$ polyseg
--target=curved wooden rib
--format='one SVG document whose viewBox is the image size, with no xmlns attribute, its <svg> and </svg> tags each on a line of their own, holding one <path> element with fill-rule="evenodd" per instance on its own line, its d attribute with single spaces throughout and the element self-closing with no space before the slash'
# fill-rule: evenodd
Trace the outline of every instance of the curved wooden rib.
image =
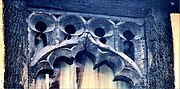
<svg viewBox="0 0 180 89">
<path fill-rule="evenodd" d="M 103 49 L 107 51 L 107 52 L 111 52 L 115 54 L 120 57 L 123 61 L 126 61 L 133 66 L 140 76 L 141 77 L 143 77 L 143 75 L 140 69 L 134 61 L 122 52 L 118 52 L 116 51 L 111 47 L 107 45 L 106 45 L 94 40 L 92 37 L 93 36 L 88 35 L 89 40 L 95 45 L 101 49 Z M 120 73 L 121 73 L 121 70 L 119 71 L 115 74 L 115 76 Z"/>
<path fill-rule="evenodd" d="M 54 65 L 55 60 L 60 57 L 67 57 L 68 59 L 69 60 L 64 60 L 62 59 L 58 61 L 64 61 L 67 62 L 67 61 L 71 62 L 69 61 L 73 62 L 75 59 L 75 57 L 78 52 L 83 50 L 83 48 L 82 44 L 78 44 L 80 45 L 76 45 L 70 49 L 68 48 L 59 48 L 53 51 L 50 55 L 48 59 L 48 60 L 52 66 L 53 65 Z M 71 64 L 72 63 L 67 63 L 67 64 Z"/>
<path fill-rule="evenodd" d="M 119 75 L 121 76 L 115 77 L 116 78 L 112 81 L 123 81 L 131 85 L 132 86 L 136 85 L 135 84 L 132 79 L 133 78 L 129 78 L 128 76 Z"/>
<path fill-rule="evenodd" d="M 53 64 L 54 66 L 54 62 L 61 57 L 65 57 L 69 59 L 68 60 L 64 60 L 62 59 L 58 61 L 74 61 L 72 54 L 72 51 L 70 49 L 66 48 L 61 48 L 59 49 L 58 49 L 52 52 L 49 57 L 48 60 L 52 66 Z"/>
<path fill-rule="evenodd" d="M 53 66 L 54 58 L 52 61 L 51 58 L 53 55 L 52 51 L 56 52 L 58 50 L 64 52 L 66 51 L 68 53 L 59 53 L 57 57 L 62 56 L 69 57 L 73 57 L 74 59 L 78 52 L 79 52 L 83 50 L 87 50 L 86 51 L 91 53 L 94 57 L 93 56 L 94 64 L 94 69 L 95 69 L 100 66 L 104 64 L 105 64 L 110 67 L 113 71 L 115 75 L 115 79 L 119 78 L 119 76 L 122 76 L 125 67 L 125 63 L 123 62 L 127 62 L 132 66 L 134 70 L 130 73 L 137 73 L 140 77 L 144 77 L 143 76 L 141 71 L 135 62 L 130 58 L 124 54 L 125 53 L 115 51 L 112 47 L 106 45 L 94 40 L 92 37 L 93 36 L 88 35 L 88 39 L 86 40 L 88 43 L 84 48 L 84 44 L 81 43 L 77 41 L 73 41 L 71 40 L 67 41 L 67 40 L 57 45 L 52 46 L 48 46 L 36 52 L 36 53 L 33 58 L 31 65 L 31 66 L 35 66 L 40 61 L 44 58 L 48 56 L 51 52 L 52 54 L 50 56 L 50 60 L 47 60 L 53 63 L 51 63 Z M 70 49 L 66 49 L 64 48 L 68 48 L 68 46 L 74 46 Z M 135 81 L 138 79 L 134 79 L 131 75 L 130 78 L 132 78 L 133 81 Z M 88 53 L 87 56 L 89 56 Z"/>
<path fill-rule="evenodd" d="M 138 72 L 134 72 L 136 71 L 130 68 L 126 67 L 121 71 L 122 72 L 118 74 L 114 77 L 113 81 L 120 81 L 124 81 L 133 85 L 134 85 L 138 82 L 136 81 L 140 81 L 139 80 L 137 73 Z M 123 80 L 124 78 L 124 77 L 129 78 L 127 80 L 129 81 Z"/>
<path fill-rule="evenodd" d="M 100 58 L 100 54 L 104 53 L 96 46 L 91 43 L 89 43 L 87 47 L 86 45 L 86 48 L 84 49 L 86 49 L 84 53 L 87 57 L 91 59 L 94 64 L 97 60 L 101 59 Z"/>
<path fill-rule="evenodd" d="M 111 53 L 101 53 L 99 56 L 101 57 L 97 57 L 100 59 L 97 59 L 94 65 L 94 68 L 92 69 L 95 69 L 104 64 L 105 64 L 112 69 L 115 75 L 125 67 L 125 64 L 120 57 Z"/>
<path fill-rule="evenodd" d="M 59 44 L 55 45 L 47 46 L 37 51 L 34 55 L 31 62 L 30 66 L 34 66 L 36 63 L 44 58 L 45 58 L 53 51 L 60 48 L 64 48 L 70 46 L 72 46 L 80 44 L 80 42 L 78 41 L 70 40 L 67 40 L 63 41 Z"/>
<path fill-rule="evenodd" d="M 51 75 L 52 73 L 53 75 L 53 71 L 54 72 L 52 67 L 48 61 L 45 60 L 41 61 L 37 64 L 35 65 L 33 69 L 34 69 L 33 73 L 34 71 L 34 76 L 32 77 L 37 77 L 37 75 L 41 73 L 45 74 L 46 73 Z"/>
</svg>

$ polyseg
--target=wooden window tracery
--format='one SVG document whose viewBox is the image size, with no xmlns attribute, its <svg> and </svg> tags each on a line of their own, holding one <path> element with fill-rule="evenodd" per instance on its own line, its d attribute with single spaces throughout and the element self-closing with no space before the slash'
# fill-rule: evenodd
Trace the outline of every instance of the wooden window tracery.
<svg viewBox="0 0 180 89">
<path fill-rule="evenodd" d="M 29 19 L 30 23 L 29 30 L 29 36 L 31 39 L 34 35 L 31 30 L 34 26 L 37 31 L 39 31 L 35 36 L 35 45 L 30 43 L 30 47 L 35 54 L 32 58 L 30 66 L 33 71 L 31 71 L 31 76 L 39 76 L 35 81 L 39 82 L 46 78 L 40 78 L 46 74 L 50 74 L 49 77 L 50 89 L 59 86 L 58 88 L 78 88 L 76 89 L 86 88 L 83 86 L 85 77 L 94 76 L 94 81 L 100 81 L 95 83 L 100 84 L 100 85 L 93 85 L 91 87 L 95 88 L 99 86 L 99 88 L 114 88 L 118 89 L 124 87 L 125 89 L 129 89 L 133 87 L 136 83 L 135 81 L 139 81 L 142 76 L 142 73 L 138 65 L 134 62 L 134 58 L 135 53 L 133 41 L 131 40 L 135 39 L 135 35 L 129 30 L 124 31 L 122 34 L 126 40 L 124 40 L 122 47 L 124 51 L 121 52 L 115 49 L 117 48 L 116 44 L 119 40 L 115 40 L 118 38 L 116 31 L 118 30 L 118 24 L 115 24 L 112 20 L 108 20 L 105 18 L 96 17 L 98 18 L 91 18 L 86 21 L 82 16 L 70 15 L 61 15 L 57 18 L 52 14 L 48 14 L 53 21 L 49 21 L 54 23 L 46 24 L 50 22 L 43 23 L 41 20 L 34 19 L 37 23 L 33 25 L 33 20 L 32 15 L 30 15 Z M 50 71 L 45 71 L 44 74 L 36 75 L 37 70 L 46 70 L 47 68 L 55 73 L 47 73 Z M 38 62 L 41 62 L 44 57 L 47 62 L 46 63 L 50 66 L 38 65 Z M 39 50 L 34 49 L 39 45 L 38 38 L 41 38 L 43 46 L 39 47 Z M 35 18 L 46 18 L 39 15 L 44 13 L 33 13 L 33 15 L 38 16 Z M 92 70 L 91 75 L 87 76 L 88 75 L 87 70 Z M 111 85 L 101 85 L 103 82 L 109 83 Z M 101 81 L 103 78 L 103 76 L 106 77 L 105 81 Z M 134 72 L 137 77 L 133 77 Z M 50 41 L 56 41 L 55 44 Z M 133 81 L 131 83 L 126 81 Z M 34 84 L 37 86 L 39 83 Z M 76 43 L 76 39 L 79 43 Z M 92 60 L 90 62 L 86 60 Z M 128 70 L 123 68 L 129 68 Z M 73 79 L 71 75 L 71 74 L 73 74 Z M 122 78 L 121 76 L 126 76 Z M 67 77 L 69 79 L 64 79 Z M 67 81 L 72 81 L 68 83 Z M 61 46 L 61 44 L 65 46 Z M 65 84 L 63 87 L 63 83 Z"/>
</svg>

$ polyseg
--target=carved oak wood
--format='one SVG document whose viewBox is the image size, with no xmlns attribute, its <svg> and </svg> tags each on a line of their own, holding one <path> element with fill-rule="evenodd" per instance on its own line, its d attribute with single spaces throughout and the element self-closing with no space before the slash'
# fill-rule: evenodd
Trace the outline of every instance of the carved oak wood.
<svg viewBox="0 0 180 89">
<path fill-rule="evenodd" d="M 130 84 L 134 85 L 134 88 L 152 88 L 150 89 L 159 88 L 174 88 L 173 61 L 172 35 L 170 21 L 170 13 L 175 12 L 179 12 L 179 0 L 162 0 L 156 1 L 152 0 L 148 1 L 142 0 L 132 0 L 134 1 L 122 0 L 119 1 L 115 0 L 104 0 L 100 1 L 94 0 L 89 1 L 83 0 L 53 0 L 55 1 L 47 0 L 42 1 L 32 0 L 3 0 L 4 6 L 4 25 L 5 47 L 5 77 L 4 88 L 31 88 L 34 78 L 40 73 L 48 73 L 52 75 L 54 71 L 53 70 L 55 59 L 62 56 L 66 56 L 68 60 L 58 60 L 61 61 L 65 61 L 70 64 L 72 61 L 76 60 L 76 54 L 81 51 L 93 61 L 94 65 L 94 69 L 104 64 L 105 64 L 111 68 L 115 74 L 114 81 L 122 80 L 126 77 Z M 129 38 L 122 36 L 123 32 L 119 30 L 127 27 L 123 27 L 124 22 L 130 22 L 137 25 L 135 29 L 140 29 L 137 33 L 132 31 L 135 36 L 132 41 L 135 47 L 134 61 L 129 57 L 123 53 L 123 46 L 120 44 Z M 72 32 L 65 29 L 66 23 L 70 23 L 69 28 L 73 29 L 72 23 L 77 29 L 78 27 L 77 33 Z M 94 29 L 98 27 L 101 28 L 106 28 L 111 30 L 104 30 L 109 33 L 100 34 Z M 75 19 L 79 23 L 65 22 L 68 19 L 62 20 L 62 16 Z M 45 31 L 38 29 L 43 24 L 48 27 Z M 107 25 L 109 27 L 98 25 L 100 22 Z M 41 21 L 42 19 L 44 22 L 39 22 L 40 26 L 36 25 L 37 21 Z M 35 14 L 38 18 L 30 18 Z M 62 52 L 58 56 L 57 52 Z M 108 56 L 108 59 L 103 58 Z M 50 58 L 47 60 L 46 60 L 48 56 Z M 134 73 L 136 77 L 132 76 Z M 59 25 L 57 27 L 57 21 Z M 138 47 L 142 48 L 144 49 L 139 49 Z"/>
</svg>

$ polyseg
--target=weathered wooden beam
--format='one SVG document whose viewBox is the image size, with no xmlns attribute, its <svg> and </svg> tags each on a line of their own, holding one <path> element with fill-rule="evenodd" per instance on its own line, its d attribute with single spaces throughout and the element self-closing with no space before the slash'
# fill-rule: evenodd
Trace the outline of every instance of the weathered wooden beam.
<svg viewBox="0 0 180 89">
<path fill-rule="evenodd" d="M 174 89 L 174 69 L 173 71 L 174 65 L 173 67 L 174 62 L 173 49 L 173 44 L 172 31 L 170 17 L 170 13 L 167 12 L 159 8 L 152 8 L 152 10 L 149 14 L 145 19 L 146 34 L 146 38 L 147 46 L 148 50 L 147 50 L 150 55 L 148 55 L 149 60 L 148 60 L 150 64 L 148 66 L 148 70 L 147 68 L 148 73 L 147 75 L 148 85 L 147 89 Z M 149 58 L 152 57 L 152 60 Z"/>
<path fill-rule="evenodd" d="M 27 88 L 28 84 L 28 71 L 27 67 L 28 61 L 27 47 L 28 43 L 27 34 L 28 34 L 27 30 L 26 15 L 26 8 L 25 1 L 23 0 L 3 0 L 4 6 L 3 10 L 4 22 L 4 31 L 5 55 L 5 65 L 4 88 L 8 88 L 9 89 L 11 88 L 16 89 L 20 89 Z"/>
<path fill-rule="evenodd" d="M 169 13 L 180 13 L 180 1 L 178 0 L 154 0 L 156 1 L 152 0 L 147 0 L 149 1 L 146 1 L 151 8 L 151 9 L 154 8 L 158 8 L 162 10 L 163 11 L 165 11 Z"/>
<path fill-rule="evenodd" d="M 145 17 L 148 11 L 149 7 L 145 1 L 124 1 L 118 0 L 120 1 L 114 0 L 93 0 L 89 1 L 83 0 L 49 0 L 45 0 L 41 1 L 37 0 L 26 0 L 27 2 L 27 6 L 30 7 L 37 8 L 54 9 L 61 11 L 81 12 L 84 13 L 99 14 L 104 15 L 119 16 L 136 17 Z"/>
<path fill-rule="evenodd" d="M 27 4 L 28 7 L 41 8 L 50 9 L 54 9 L 62 11 L 80 12 L 85 13 L 98 14 L 115 16 L 119 16 L 134 17 L 145 17 L 147 14 L 150 8 L 155 8 L 153 7 L 162 8 L 170 13 L 176 12 L 180 12 L 179 5 L 179 1 L 177 0 L 169 0 L 165 1 L 161 0 L 159 1 L 148 0 L 150 1 L 140 0 L 128 1 L 122 0 L 116 1 L 118 0 L 93 0 L 89 1 L 83 0 L 46 0 L 41 1 L 37 0 L 26 0 Z"/>
</svg>

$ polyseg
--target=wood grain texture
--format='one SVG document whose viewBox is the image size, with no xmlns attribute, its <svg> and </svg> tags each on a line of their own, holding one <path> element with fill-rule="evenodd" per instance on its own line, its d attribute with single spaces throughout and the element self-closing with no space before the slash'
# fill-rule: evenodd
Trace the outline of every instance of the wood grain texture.
<svg viewBox="0 0 180 89">
<path fill-rule="evenodd" d="M 5 13 L 5 32 L 4 30 L 5 36 L 5 47 L 6 51 L 5 61 L 6 65 L 5 80 L 5 87 L 12 88 L 22 88 L 24 84 L 22 82 L 22 75 L 23 63 L 26 63 L 26 56 L 27 50 L 23 48 L 27 48 L 26 38 L 27 34 L 25 31 L 25 33 L 22 31 L 26 30 L 25 25 L 25 21 L 26 15 L 25 17 L 25 12 L 20 11 L 24 11 L 25 7 L 18 7 L 24 4 L 19 5 L 16 1 L 12 1 L 12 3 L 14 2 L 17 4 L 11 4 L 7 5 L 6 9 L 4 9 Z M 169 37 L 169 35 L 172 35 L 171 29 L 169 25 L 165 25 L 170 23 L 169 18 L 166 14 L 165 19 L 160 16 L 161 20 L 157 19 L 159 17 L 155 17 L 155 23 L 150 25 L 157 27 L 153 30 L 149 30 L 155 35 L 153 36 L 149 34 L 150 38 L 149 47 L 154 49 L 154 54 L 153 58 L 155 59 L 153 62 L 152 68 L 149 70 L 152 71 L 152 74 L 148 76 L 153 77 L 155 78 L 150 79 L 150 82 L 149 82 L 152 87 L 150 88 L 155 88 L 154 83 L 159 88 L 165 87 L 170 88 L 174 87 L 172 81 L 173 77 L 169 75 L 174 71 L 172 71 L 172 67 L 166 68 L 169 66 L 173 65 L 172 58 L 173 54 L 172 56 L 173 51 L 172 44 L 169 44 L 169 42 L 172 42 L 172 37 Z M 0 52 L 3 53 L 3 44 L 2 39 L 4 38 L 0 38 L 0 46 L 2 49 Z M 3 55 L 0 55 L 0 64 L 2 63 L 3 66 Z M 70 7 L 67 7 L 67 10 L 71 11 L 72 6 L 68 6 Z M 80 8 L 78 8 L 85 11 L 86 13 L 86 9 Z M 1 80 L 3 80 L 3 73 L 0 79 Z M 160 78 L 156 77 L 153 76 L 160 75 Z M 73 11 L 78 11 L 78 9 L 73 9 Z M 156 83 L 163 79 L 159 84 Z M 167 23 L 163 21 L 167 20 L 168 19 Z M 2 37 L 2 33 L 1 32 L 0 37 Z M 98 14 L 96 13 L 92 11 L 92 13 Z M 106 11 L 105 11 L 101 13 L 106 13 Z M 160 15 L 162 15 L 167 13 L 163 13 Z M 13 80 L 14 84 L 11 84 Z M 168 84 L 164 86 L 163 84 Z M 1 66 L 0 68 L 4 68 L 0 65 Z M 161 62 L 163 66 L 161 66 Z M 151 19 L 152 18 L 148 19 L 151 20 Z M 3 0 L 6 1 L 8 0 Z M 119 6 L 114 6 L 117 7 Z M 0 85 L 2 84 L 1 82 Z"/>
<path fill-rule="evenodd" d="M 38 8 L 51 9 L 63 11 L 79 12 L 84 13 L 98 14 L 115 16 L 137 17 L 145 17 L 148 13 L 148 11 L 152 8 L 150 7 L 155 7 L 162 8 L 170 13 L 175 12 L 180 12 L 179 7 L 179 0 L 157 0 L 159 1 L 153 0 L 90 0 L 92 1 L 84 0 L 46 0 L 41 1 L 33 0 L 26 0 L 28 8 L 29 7 L 34 8 Z"/>
<path fill-rule="evenodd" d="M 4 75 L 4 43 L 3 38 L 4 40 L 3 31 L 3 17 L 2 4 L 2 0 L 0 0 L 0 73 L 1 71 L 0 76 L 0 82 L 1 80 L 0 85 L 0 89 L 3 89 Z"/>
<path fill-rule="evenodd" d="M 25 0 L 27 1 L 27 5 L 28 7 L 39 8 L 53 9 L 63 11 L 81 12 L 82 13 L 100 14 L 104 15 L 119 16 L 136 17 L 145 17 L 145 16 L 147 13 L 149 8 L 146 2 L 144 1 L 138 1 L 140 4 L 137 3 L 137 1 L 133 1 L 109 0 L 90 0 L 92 1 L 82 0 L 48 0 L 39 1 L 33 0 Z"/>
<path fill-rule="evenodd" d="M 27 25 L 25 19 L 26 21 L 26 11 L 25 2 L 22 0 L 17 0 L 19 1 L 13 0 L 15 1 L 9 0 L 5 0 L 3 1 L 4 5 L 4 9 L 3 7 L 4 13 L 4 34 L 5 40 L 4 38 L 5 48 L 5 67 L 4 84 L 4 88 L 17 88 L 19 89 L 24 88 L 25 82 L 27 81 L 25 81 L 23 77 L 27 77 L 25 79 L 28 79 L 28 77 L 22 74 L 26 74 L 24 70 L 23 69 L 28 65 L 25 63 L 29 62 L 27 60 Z"/>
<path fill-rule="evenodd" d="M 152 55 L 152 61 L 151 65 L 149 65 L 147 78 L 148 80 L 148 88 L 151 89 L 173 89 L 174 87 L 174 73 L 173 66 L 174 68 L 173 62 L 174 64 L 173 46 L 173 42 L 171 25 L 170 18 L 170 14 L 165 11 L 162 10 L 162 9 L 154 7 L 149 15 L 146 19 L 146 30 L 147 46 L 150 53 L 151 51 Z"/>
</svg>

